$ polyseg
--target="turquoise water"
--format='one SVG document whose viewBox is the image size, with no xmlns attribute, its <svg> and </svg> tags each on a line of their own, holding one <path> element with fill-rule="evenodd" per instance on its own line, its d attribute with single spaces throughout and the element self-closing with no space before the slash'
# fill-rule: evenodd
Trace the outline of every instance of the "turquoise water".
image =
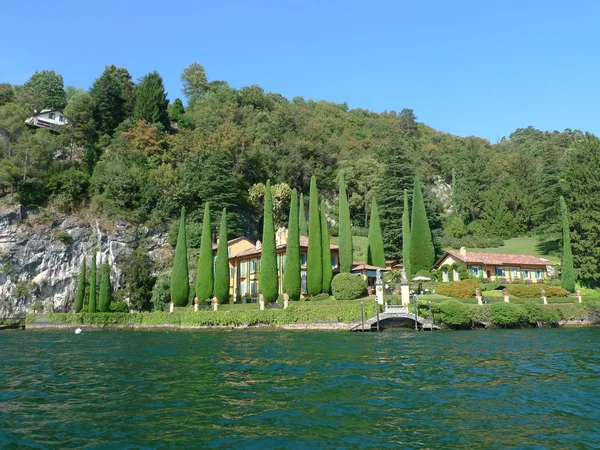
<svg viewBox="0 0 600 450">
<path fill-rule="evenodd" d="M 0 333 L 0 448 L 9 448 L 282 448 L 600 448 L 600 327 L 580 329 L 540 329 L 420 333 L 408 332 L 375 333 L 254 331 L 188 332 L 85 332 L 81 335 L 63 332 L 29 332 L 9 331 Z"/>
</svg>

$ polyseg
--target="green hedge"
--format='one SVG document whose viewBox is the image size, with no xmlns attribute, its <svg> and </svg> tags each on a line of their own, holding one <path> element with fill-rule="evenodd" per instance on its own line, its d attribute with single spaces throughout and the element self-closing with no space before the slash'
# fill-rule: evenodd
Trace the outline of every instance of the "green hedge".
<svg viewBox="0 0 600 450">
<path fill-rule="evenodd" d="M 332 295 L 339 300 L 351 300 L 356 299 L 364 295 L 365 291 L 365 283 L 360 275 L 345 273 L 340 273 L 333 278 L 331 285 Z"/>
<path fill-rule="evenodd" d="M 518 285 L 512 284 L 506 286 L 509 294 L 522 298 L 539 298 L 541 289 L 545 289 L 547 297 L 565 297 L 568 295 L 568 291 L 558 286 L 549 286 L 542 284 L 522 285 Z"/>
<path fill-rule="evenodd" d="M 475 280 L 468 279 L 468 280 L 453 281 L 451 282 L 440 284 L 437 288 L 436 292 L 437 294 L 455 298 L 471 298 L 475 297 L 475 291 L 477 288 L 481 288 L 478 282 Z"/>
</svg>

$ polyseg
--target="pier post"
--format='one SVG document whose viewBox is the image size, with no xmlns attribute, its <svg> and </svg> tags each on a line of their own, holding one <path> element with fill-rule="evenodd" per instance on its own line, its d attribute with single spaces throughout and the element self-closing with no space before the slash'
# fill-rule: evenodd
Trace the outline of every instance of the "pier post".
<svg viewBox="0 0 600 450">
<path fill-rule="evenodd" d="M 173 313 L 174 311 L 174 304 L 172 300 L 169 304 L 169 313 Z"/>
<path fill-rule="evenodd" d="M 283 294 L 284 304 L 284 309 L 286 309 L 288 307 L 289 303 L 289 295 L 286 293 Z"/>
<path fill-rule="evenodd" d="M 581 290 L 577 289 L 576 291 L 576 295 L 578 299 L 578 303 L 582 303 L 582 297 Z"/>
<path fill-rule="evenodd" d="M 260 311 L 265 309 L 264 297 L 262 293 L 259 296 Z"/>
<path fill-rule="evenodd" d="M 483 304 L 482 299 L 481 290 L 478 288 L 476 288 L 475 293 L 476 298 L 479 306 Z"/>
<path fill-rule="evenodd" d="M 218 311 L 218 307 L 219 303 L 217 297 L 213 297 L 212 303 L 213 305 L 213 311 Z"/>
<path fill-rule="evenodd" d="M 198 304 L 199 302 L 198 297 L 195 297 L 194 300 L 194 311 L 197 312 L 198 310 Z"/>
<path fill-rule="evenodd" d="M 540 296 L 542 300 L 544 305 L 547 305 L 547 301 L 546 292 L 544 289 L 541 289 L 540 292 Z"/>
</svg>

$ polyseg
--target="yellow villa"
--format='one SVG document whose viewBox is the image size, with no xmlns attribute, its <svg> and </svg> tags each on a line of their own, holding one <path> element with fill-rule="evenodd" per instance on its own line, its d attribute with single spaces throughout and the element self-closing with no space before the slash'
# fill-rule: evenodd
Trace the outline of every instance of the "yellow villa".
<svg viewBox="0 0 600 450">
<path fill-rule="evenodd" d="M 460 276 L 456 264 L 465 265 L 471 274 L 485 279 L 510 281 L 517 280 L 524 280 L 532 282 L 541 282 L 547 278 L 550 266 L 549 261 L 543 258 L 527 255 L 503 254 L 479 252 L 468 252 L 462 246 L 459 251 L 448 251 L 434 264 L 434 269 L 442 269 L 442 282 L 459 280 Z"/>
</svg>

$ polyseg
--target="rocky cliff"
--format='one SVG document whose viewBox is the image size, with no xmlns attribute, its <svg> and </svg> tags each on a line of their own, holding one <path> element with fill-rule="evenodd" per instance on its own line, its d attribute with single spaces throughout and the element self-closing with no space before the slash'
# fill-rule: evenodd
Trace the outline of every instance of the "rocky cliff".
<svg viewBox="0 0 600 450">
<path fill-rule="evenodd" d="M 71 216 L 53 216 L 46 211 L 27 212 L 21 205 L 0 208 L 0 319 L 39 309 L 46 311 L 67 312 L 71 310 L 74 300 L 78 276 L 83 258 L 86 258 L 87 268 L 91 267 L 92 249 L 98 247 L 98 263 L 108 261 L 112 267 L 111 279 L 116 289 L 121 284 L 122 270 L 119 264 L 125 254 L 129 254 L 133 245 L 142 239 L 153 261 L 169 260 L 172 251 L 167 242 L 166 230 L 156 230 L 134 225 L 122 220 L 112 222 L 100 219 Z"/>
</svg>

